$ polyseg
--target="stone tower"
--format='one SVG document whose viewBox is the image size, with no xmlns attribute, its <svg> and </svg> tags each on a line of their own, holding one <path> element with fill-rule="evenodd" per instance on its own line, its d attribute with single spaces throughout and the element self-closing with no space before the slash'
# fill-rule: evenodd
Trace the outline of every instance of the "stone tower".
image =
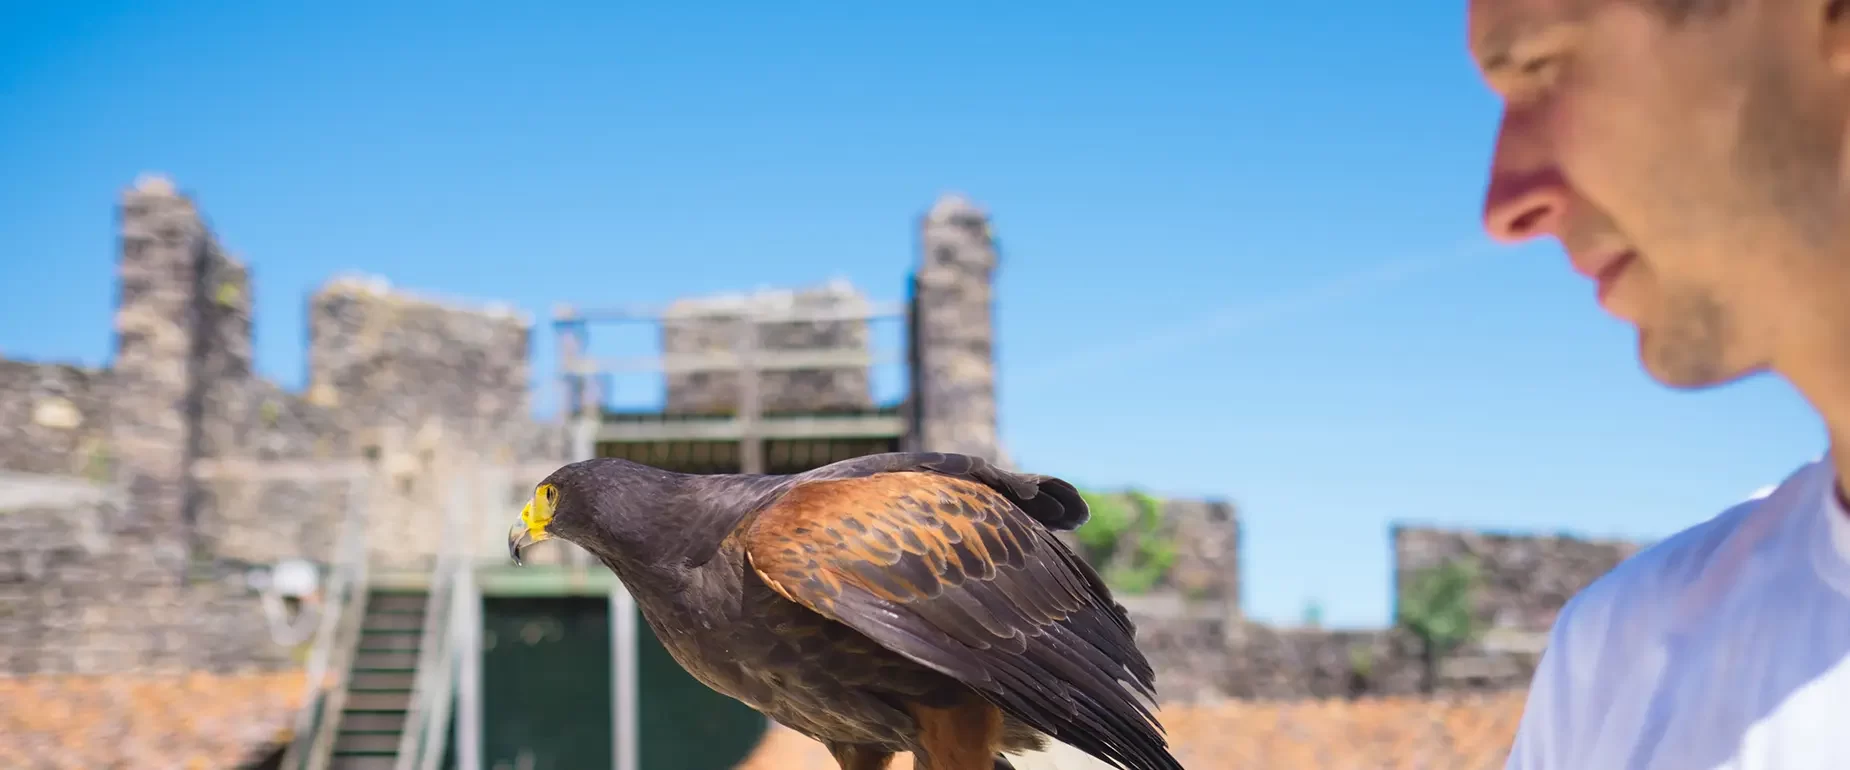
<svg viewBox="0 0 1850 770">
<path fill-rule="evenodd" d="M 246 408 L 253 373 L 249 275 L 247 269 L 224 253 L 194 205 L 163 176 L 143 176 L 124 194 L 119 213 L 120 247 L 114 328 L 116 345 L 110 369 L 109 452 L 118 480 L 137 502 L 127 526 L 145 536 L 183 546 L 194 544 L 202 493 L 190 470 L 200 457 L 226 455 L 240 438 L 239 420 Z"/>
<path fill-rule="evenodd" d="M 143 177 L 124 194 L 119 212 L 120 242 L 110 401 L 111 453 L 118 480 L 137 503 L 126 527 L 147 538 L 183 546 L 194 492 L 188 478 L 190 460 L 197 454 L 196 415 L 200 406 L 193 373 L 199 323 L 196 297 L 209 236 L 194 207 L 163 177 Z"/>
<path fill-rule="evenodd" d="M 913 279 L 911 343 L 914 373 L 915 447 L 923 450 L 967 453 L 1002 462 L 999 452 L 994 345 L 993 278 L 997 257 L 987 213 L 958 195 L 947 195 L 939 199 L 921 221 L 920 262 Z"/>
</svg>

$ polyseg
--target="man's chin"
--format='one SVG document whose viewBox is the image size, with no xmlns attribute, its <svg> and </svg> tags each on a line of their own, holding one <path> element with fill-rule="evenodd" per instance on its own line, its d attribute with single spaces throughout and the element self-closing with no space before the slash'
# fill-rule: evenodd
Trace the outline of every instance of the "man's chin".
<svg viewBox="0 0 1850 770">
<path fill-rule="evenodd" d="M 1701 391 L 1728 385 L 1750 376 L 1759 370 L 1753 368 L 1728 367 L 1722 364 L 1718 354 L 1703 355 L 1684 346 L 1671 346 L 1654 343 L 1653 335 L 1647 328 L 1638 327 L 1638 355 L 1642 368 L 1649 377 L 1666 388 L 1681 391 Z"/>
</svg>

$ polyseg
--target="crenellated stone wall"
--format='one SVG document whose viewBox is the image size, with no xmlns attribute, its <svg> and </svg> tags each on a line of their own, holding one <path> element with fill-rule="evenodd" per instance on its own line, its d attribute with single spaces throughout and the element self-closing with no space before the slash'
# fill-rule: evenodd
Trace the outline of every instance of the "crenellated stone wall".
<svg viewBox="0 0 1850 770">
<path fill-rule="evenodd" d="M 1395 551 L 1395 594 L 1419 571 L 1467 557 L 1477 563 L 1480 580 L 1474 595 L 1481 625 L 1475 637 L 1440 659 L 1435 684 L 1443 692 L 1478 692 L 1524 687 L 1533 673 L 1556 615 L 1571 597 L 1648 544 L 1628 541 L 1398 526 L 1390 531 Z M 1244 621 L 1165 612 L 1152 613 L 1147 606 L 1139 619 L 1141 639 L 1152 645 L 1152 659 L 1171 681 L 1188 683 L 1180 697 L 1292 698 L 1414 694 L 1421 691 L 1425 666 L 1421 641 L 1402 628 L 1347 630 L 1275 627 Z"/>
<path fill-rule="evenodd" d="M 1116 591 L 1138 627 L 1138 640 L 1156 669 L 1161 697 L 1167 701 L 1210 701 L 1222 698 L 1275 699 L 1419 694 L 1424 684 L 1425 664 L 1422 642 L 1405 628 L 1339 629 L 1271 626 L 1242 618 L 1238 598 L 1239 523 L 1230 505 L 1216 501 L 1163 500 L 1161 522 L 1153 532 L 1126 532 L 1110 560 L 1096 565 L 1110 581 L 1114 564 L 1142 538 L 1154 536 L 1177 546 L 1173 567 L 1147 591 Z M 1474 596 L 1482 624 L 1476 637 L 1440 658 L 1434 687 L 1443 692 L 1480 692 L 1525 687 L 1543 650 L 1547 630 L 1565 601 L 1644 545 L 1625 541 L 1403 527 L 1392 529 L 1398 581 L 1405 583 L 1416 571 L 1466 557 L 1478 562 L 1481 581 Z"/>
<path fill-rule="evenodd" d="M 185 577 L 186 555 L 176 540 L 144 538 L 139 521 L 117 489 L 98 485 L 73 486 L 9 479 L 10 484 L 35 483 L 57 488 L 27 504 L 0 506 L 0 639 L 0 674 L 83 674 L 127 671 L 158 672 L 270 669 L 292 665 L 293 649 L 274 644 L 264 615 L 236 565 L 215 565 Z"/>
<path fill-rule="evenodd" d="M 1213 615 L 1204 608 L 1188 611 L 1133 599 L 1124 602 L 1138 628 L 1137 639 L 1156 671 L 1161 699 L 1168 701 L 1197 702 L 1227 698 L 1280 699 L 1420 694 L 1425 670 L 1419 640 L 1400 629 L 1334 629 L 1282 627 Z M 1441 692 L 1486 692 L 1526 686 L 1539 656 L 1538 651 L 1494 648 L 1473 643 L 1441 659 L 1436 685 Z"/>
<path fill-rule="evenodd" d="M 413 431 L 438 423 L 450 432 L 490 439 L 531 421 L 529 354 L 532 320 L 508 308 L 492 305 L 476 308 L 393 290 L 380 278 L 341 277 L 329 282 L 311 298 L 308 397 L 313 404 L 337 410 L 354 426 L 399 426 Z M 512 445 L 493 450 L 512 454 Z"/>
<path fill-rule="evenodd" d="M 1240 527 L 1234 506 L 1222 500 L 1164 499 L 1121 492 L 1086 492 L 1092 507 L 1092 518 L 1080 531 L 1058 535 L 1102 574 L 1137 626 L 1137 640 L 1156 670 L 1160 697 L 1165 700 L 1196 701 L 1225 697 L 1235 663 L 1230 660 L 1228 633 L 1240 623 L 1239 546 Z M 1164 561 L 1149 561 L 1156 553 L 1165 555 Z M 1154 522 L 1144 517 L 1153 511 Z M 1143 572 L 1154 565 L 1156 572 Z"/>
<path fill-rule="evenodd" d="M 1481 580 L 1477 593 L 1478 616 L 1489 629 L 1532 633 L 1548 631 L 1558 612 L 1572 595 L 1640 550 L 1645 544 L 1629 541 L 1580 538 L 1564 534 L 1538 535 L 1450 530 L 1428 527 L 1394 526 L 1390 533 L 1395 559 L 1393 596 L 1398 597 L 1413 573 L 1459 559 L 1475 560 Z"/>
<path fill-rule="evenodd" d="M 1243 621 L 1230 628 L 1225 668 L 1218 673 L 1224 696 L 1251 699 L 1276 699 L 1346 697 L 1365 695 L 1412 695 L 1421 693 L 1424 671 L 1420 641 L 1399 628 L 1342 630 L 1272 627 Z M 1525 686 L 1534 669 L 1536 655 L 1530 652 L 1485 649 L 1474 645 L 1441 659 L 1436 684 L 1439 691 L 1454 693 L 1499 691 Z"/>
<path fill-rule="evenodd" d="M 107 472 L 106 442 L 109 434 L 108 372 L 76 365 L 0 360 L 0 470 L 97 477 Z"/>
<path fill-rule="evenodd" d="M 998 259 L 988 214 L 961 196 L 947 195 L 940 199 L 924 217 L 920 225 L 920 263 L 913 277 L 912 340 L 915 391 L 911 397 L 919 433 L 913 445 L 924 450 L 959 452 L 1004 462 L 1000 455 L 997 417 L 993 277 Z"/>
<path fill-rule="evenodd" d="M 1160 585 L 1192 600 L 1218 603 L 1226 614 L 1236 618 L 1241 616 L 1239 547 L 1240 527 L 1234 506 L 1222 500 L 1165 499 L 1163 503 L 1163 519 L 1177 551 L 1177 559 Z"/>
<path fill-rule="evenodd" d="M 191 201 L 162 178 L 143 178 L 123 194 L 115 355 L 107 368 L 0 360 L 0 640 L 0 674 L 291 666 L 293 651 L 275 644 L 244 571 L 287 558 L 331 559 L 351 482 L 312 471 L 329 463 L 365 464 L 380 474 L 366 501 L 376 569 L 422 569 L 436 548 L 441 506 L 460 450 L 513 475 L 487 479 L 512 511 L 531 482 L 518 471 L 563 462 L 565 440 L 556 427 L 529 418 L 531 320 L 508 310 L 411 295 L 375 279 L 343 277 L 325 285 L 309 299 L 308 386 L 297 394 L 257 376 L 252 356 L 253 269 L 223 250 Z M 1166 500 L 1156 534 L 1174 546 L 1172 567 L 1145 593 L 1124 597 L 1168 700 L 1412 693 L 1421 685 L 1419 643 L 1398 629 L 1343 631 L 1268 627 L 1242 618 L 1239 516 L 1220 501 Z M 992 279 L 998 257 L 986 214 L 968 201 L 949 195 L 923 217 L 910 323 L 916 448 L 976 453 L 1006 463 L 998 439 Z M 1483 568 L 1478 610 L 1491 632 L 1443 661 L 1439 686 L 1453 691 L 1521 686 L 1540 651 L 1534 643 L 1569 597 L 1642 546 L 1637 543 L 1395 527 L 1395 590 L 1417 570 L 1470 556 Z M 865 308 L 866 299 L 847 286 L 680 302 L 662 327 L 668 354 L 728 351 L 729 322 L 715 318 L 743 306 Z M 766 411 L 859 410 L 873 405 L 868 370 L 855 366 L 762 375 Z M 768 349 L 869 348 L 865 321 L 773 323 L 762 331 Z M 729 413 L 737 399 L 737 377 L 674 373 L 669 382 L 669 411 Z M 498 519 L 493 532 L 478 525 L 470 539 L 492 549 L 506 530 Z M 254 478 L 237 468 L 298 467 L 310 472 Z"/>
<path fill-rule="evenodd" d="M 440 550 L 443 531 L 439 517 L 451 495 L 445 468 L 462 450 L 486 462 L 511 464 L 563 458 L 564 443 L 530 417 L 530 318 L 499 305 L 476 306 L 394 290 L 382 279 L 350 276 L 333 279 L 310 299 L 308 405 L 337 416 L 346 440 L 363 455 L 373 457 L 390 482 L 367 506 L 373 563 L 387 569 L 423 570 Z M 322 511 L 330 531 L 341 511 Z"/>
<path fill-rule="evenodd" d="M 0 360 L 0 604 L 0 672 L 89 672 L 292 666 L 291 651 L 275 644 L 245 572 L 287 558 L 329 561 L 354 487 L 340 469 L 369 464 L 382 478 L 366 490 L 375 569 L 424 569 L 438 542 L 445 476 L 457 450 L 514 474 L 563 459 L 563 436 L 529 415 L 529 320 L 514 313 L 409 295 L 363 279 L 333 280 L 310 300 L 310 387 L 305 395 L 288 391 L 254 373 L 251 269 L 221 248 L 192 201 L 160 177 L 144 177 L 122 195 L 115 354 L 107 369 Z"/>
<path fill-rule="evenodd" d="M 861 293 L 842 281 L 796 290 L 775 290 L 746 295 L 688 298 L 676 301 L 665 310 L 659 331 L 664 358 L 695 356 L 733 356 L 743 331 L 741 316 L 771 317 L 784 312 L 840 313 L 847 316 L 865 315 L 870 304 Z M 762 371 L 757 378 L 761 411 L 819 413 L 866 410 L 873 407 L 869 368 L 865 365 Z M 826 351 L 839 350 L 866 355 L 870 351 L 869 323 L 861 317 L 770 321 L 758 325 L 758 348 L 767 352 Z M 666 412 L 688 414 L 734 414 L 738 407 L 740 378 L 736 372 L 670 372 L 666 376 Z"/>
<path fill-rule="evenodd" d="M 1215 614 L 1240 617 L 1239 552 L 1240 527 L 1234 506 L 1222 500 L 1186 499 L 1162 499 L 1119 492 L 1086 493 L 1093 503 L 1092 519 L 1078 532 L 1063 532 L 1056 535 L 1080 554 L 1089 558 L 1108 580 L 1119 570 L 1137 570 L 1158 552 L 1166 557 L 1169 565 L 1161 567 L 1147 587 L 1136 587 L 1138 593 L 1177 597 L 1194 605 L 1215 607 Z M 1109 556 L 1093 552 L 1084 543 L 1093 528 L 1114 526 L 1099 506 L 1109 504 L 1117 508 L 1117 516 L 1140 516 L 1141 496 L 1155 504 L 1155 524 L 1149 529 L 1132 523 L 1114 537 L 1107 533 L 1101 538 L 1112 544 Z"/>
</svg>

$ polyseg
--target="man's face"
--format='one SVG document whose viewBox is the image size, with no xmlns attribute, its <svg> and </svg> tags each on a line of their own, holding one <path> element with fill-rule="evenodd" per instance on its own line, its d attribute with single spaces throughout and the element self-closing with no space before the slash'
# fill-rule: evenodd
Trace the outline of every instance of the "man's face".
<svg viewBox="0 0 1850 770">
<path fill-rule="evenodd" d="M 1826 315 L 1850 321 L 1850 297 L 1826 287 L 1848 287 L 1840 200 L 1846 60 L 1850 59 L 1850 40 L 1829 15 L 1829 0 L 1732 0 L 1729 6 L 1674 19 L 1653 0 L 1470 0 L 1470 45 L 1488 83 L 1506 102 L 1485 202 L 1485 227 L 1506 242 L 1552 234 L 1562 243 L 1575 269 L 1595 281 L 1601 305 L 1638 328 L 1641 363 L 1653 377 L 1668 386 L 1690 388 L 1719 384 L 1782 363 L 1815 345 Z"/>
</svg>

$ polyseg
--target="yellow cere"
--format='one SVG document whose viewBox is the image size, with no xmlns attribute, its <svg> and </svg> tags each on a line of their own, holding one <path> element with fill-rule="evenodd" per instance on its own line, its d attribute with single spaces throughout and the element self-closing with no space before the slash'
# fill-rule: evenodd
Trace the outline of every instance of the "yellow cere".
<svg viewBox="0 0 1850 770">
<path fill-rule="evenodd" d="M 523 508 L 520 519 L 526 526 L 531 537 L 536 541 L 545 538 L 544 528 L 551 520 L 558 497 L 558 490 L 550 484 L 541 484 L 536 488 L 533 498 Z"/>
</svg>

